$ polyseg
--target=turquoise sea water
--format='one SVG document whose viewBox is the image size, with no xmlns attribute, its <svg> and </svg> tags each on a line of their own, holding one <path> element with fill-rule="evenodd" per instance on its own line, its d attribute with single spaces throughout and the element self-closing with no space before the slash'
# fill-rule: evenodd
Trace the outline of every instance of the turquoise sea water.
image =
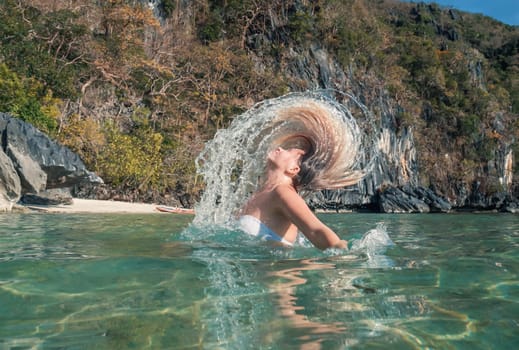
<svg viewBox="0 0 519 350">
<path fill-rule="evenodd" d="M 291 249 L 273 248 L 232 231 L 199 229 L 189 226 L 193 217 L 170 214 L 146 215 L 88 215 L 0 214 L 0 349 L 472 349 L 519 349 L 519 216 L 499 214 L 400 215 L 352 214 L 322 214 L 321 218 L 352 244 L 350 252 L 323 252 L 304 246 Z"/>
</svg>

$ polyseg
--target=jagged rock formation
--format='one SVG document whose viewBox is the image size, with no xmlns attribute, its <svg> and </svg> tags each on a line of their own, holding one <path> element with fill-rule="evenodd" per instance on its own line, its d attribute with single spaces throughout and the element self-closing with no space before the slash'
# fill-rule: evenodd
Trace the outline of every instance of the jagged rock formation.
<svg viewBox="0 0 519 350">
<path fill-rule="evenodd" d="M 436 194 L 431 190 L 419 186 L 415 187 L 407 185 L 400 188 L 392 187 L 380 192 L 378 200 L 380 212 L 389 213 L 411 213 L 448 212 L 451 210 L 451 206 L 447 201 Z"/>
<path fill-rule="evenodd" d="M 398 128 L 394 117 L 399 107 L 385 95 L 383 90 L 377 91 L 363 82 L 356 81 L 347 72 L 343 71 L 333 57 L 317 45 L 313 45 L 306 51 L 294 52 L 292 62 L 287 67 L 291 76 L 296 77 L 298 81 L 305 81 L 312 89 L 321 88 L 343 90 L 353 91 L 369 108 L 380 111 L 380 130 L 378 142 L 379 154 L 370 173 L 363 181 L 349 189 L 334 191 L 322 191 L 311 196 L 308 200 L 312 208 L 329 210 L 358 209 L 389 213 L 426 212 L 449 212 L 453 208 L 463 208 L 486 209 L 516 212 L 518 206 L 517 199 L 508 194 L 511 183 L 513 153 L 509 145 L 504 144 L 489 167 L 494 168 L 500 174 L 500 181 L 503 185 L 503 190 L 491 196 L 486 196 L 480 193 L 477 188 L 467 189 L 462 185 L 455 197 L 451 199 L 444 198 L 432 188 L 427 188 L 420 185 L 416 148 L 414 141 L 412 128 Z"/>
<path fill-rule="evenodd" d="M 294 53 L 293 63 L 287 67 L 291 75 L 307 82 L 313 88 L 321 88 L 342 90 L 345 86 L 349 86 L 351 91 L 366 103 L 377 103 L 381 112 L 379 124 L 381 129 L 378 140 L 379 155 L 375 161 L 369 174 L 363 181 L 351 188 L 335 191 L 324 191 L 314 194 L 308 201 L 313 208 L 320 209 L 337 210 L 354 208 L 385 212 L 430 212 L 434 211 L 447 212 L 452 208 L 446 200 L 437 195 L 431 190 L 419 186 L 416 150 L 413 138 L 412 129 L 406 128 L 397 132 L 394 120 L 394 109 L 387 99 L 367 96 L 367 89 L 352 79 L 341 69 L 339 64 L 324 49 L 314 45 L 306 52 Z M 406 186 L 407 191 L 400 190 L 401 186 Z M 387 189 L 381 193 L 381 188 Z"/>
<path fill-rule="evenodd" d="M 83 182 L 101 183 L 102 181 L 98 176 L 88 170 L 77 154 L 51 140 L 44 134 L 29 124 L 0 112 L 0 132 L 1 138 L 0 159 L 0 211 L 10 211 L 13 205 L 23 197 L 24 204 L 33 202 L 44 204 L 69 201 L 71 197 L 69 188 Z"/>
</svg>

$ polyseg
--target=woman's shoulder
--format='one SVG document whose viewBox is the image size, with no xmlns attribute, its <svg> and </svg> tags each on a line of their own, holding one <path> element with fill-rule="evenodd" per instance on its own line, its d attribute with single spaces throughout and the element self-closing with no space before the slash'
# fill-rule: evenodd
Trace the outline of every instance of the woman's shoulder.
<svg viewBox="0 0 519 350">
<path fill-rule="evenodd" d="M 272 195 L 280 199 L 287 199 L 297 197 L 299 197 L 299 195 L 293 186 L 286 184 L 281 184 L 277 186 L 272 190 Z"/>
</svg>

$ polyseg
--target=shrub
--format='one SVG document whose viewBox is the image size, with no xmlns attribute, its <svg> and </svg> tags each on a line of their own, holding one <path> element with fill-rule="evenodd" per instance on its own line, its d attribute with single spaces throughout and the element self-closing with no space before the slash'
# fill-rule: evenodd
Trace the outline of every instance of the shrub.
<svg viewBox="0 0 519 350">
<path fill-rule="evenodd" d="M 41 84 L 32 79 L 28 79 L 22 80 L 4 64 L 0 64 L 0 110 L 11 114 L 33 125 L 42 131 L 52 136 L 55 134 L 58 124 L 56 119 L 59 114 L 59 109 L 58 105 L 60 101 L 52 98 L 52 93 L 43 94 L 45 90 Z"/>
<path fill-rule="evenodd" d="M 114 128 L 112 124 L 107 127 L 107 142 L 100 153 L 97 165 L 97 169 L 101 177 L 107 182 L 117 186 L 132 188 L 137 188 L 143 190 L 154 189 L 159 185 L 159 181 L 162 168 L 162 150 L 163 136 L 148 129 L 140 130 L 134 134 L 128 134 L 122 133 Z"/>
</svg>

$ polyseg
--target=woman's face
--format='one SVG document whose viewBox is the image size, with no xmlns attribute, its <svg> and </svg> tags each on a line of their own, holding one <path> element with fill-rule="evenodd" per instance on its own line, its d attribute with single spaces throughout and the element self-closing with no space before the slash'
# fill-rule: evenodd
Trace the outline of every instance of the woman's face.
<svg viewBox="0 0 519 350">
<path fill-rule="evenodd" d="M 293 176 L 297 175 L 300 170 L 301 161 L 304 155 L 305 155 L 305 151 L 297 148 L 285 149 L 281 147 L 278 147 L 268 153 L 267 159 L 281 169 Z"/>
</svg>

